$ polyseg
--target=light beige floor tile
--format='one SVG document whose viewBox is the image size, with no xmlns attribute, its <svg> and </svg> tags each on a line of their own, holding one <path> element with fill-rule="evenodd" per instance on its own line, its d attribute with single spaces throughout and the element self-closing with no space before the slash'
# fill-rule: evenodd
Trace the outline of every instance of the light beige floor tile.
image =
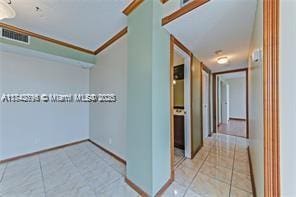
<svg viewBox="0 0 296 197">
<path fill-rule="evenodd" d="M 203 197 L 198 194 L 189 189 L 186 193 L 184 197 Z"/>
<path fill-rule="evenodd" d="M 244 152 L 236 152 L 235 155 L 235 160 L 238 160 L 239 161 L 248 163 L 249 161 L 248 154 Z"/>
<path fill-rule="evenodd" d="M 164 193 L 162 196 L 163 197 L 183 197 L 185 193 L 186 189 L 185 187 L 175 182 L 174 181 Z"/>
<path fill-rule="evenodd" d="M 188 187 L 191 183 L 193 179 L 197 172 L 197 171 L 190 168 L 188 168 L 184 166 L 182 166 L 182 165 L 178 167 L 175 171 L 175 182 L 176 182 L 185 187 Z"/>
<path fill-rule="evenodd" d="M 49 197 L 96 197 L 95 193 L 89 186 L 85 185 L 85 186 L 78 187 L 74 187 L 68 190 L 53 190 L 47 191 L 46 196 Z"/>
<path fill-rule="evenodd" d="M 237 146 L 238 146 L 242 148 L 247 148 L 249 145 L 249 140 L 245 138 L 237 137 L 236 142 Z"/>
<path fill-rule="evenodd" d="M 174 166 L 178 166 L 176 165 L 180 164 L 180 161 L 181 163 L 184 157 L 179 155 L 174 155 Z"/>
<path fill-rule="evenodd" d="M 247 192 L 239 189 L 232 186 L 231 189 L 230 197 L 253 197 L 252 193 Z"/>
<path fill-rule="evenodd" d="M 121 175 L 125 176 L 126 174 L 126 165 L 119 161 L 115 159 L 112 161 L 112 163 L 111 167 L 121 174 Z"/>
<path fill-rule="evenodd" d="M 107 166 L 103 168 L 99 168 L 94 171 L 90 171 L 86 173 L 83 174 L 83 177 L 91 188 L 95 189 L 99 189 L 115 181 L 120 179 L 122 176 L 116 171 L 112 168 L 108 166 Z"/>
<path fill-rule="evenodd" d="M 200 172 L 201 173 L 208 176 L 218 180 L 224 182 L 228 184 L 230 184 L 231 180 L 232 170 L 230 170 L 230 169 L 217 166 L 209 164 L 205 164 L 201 167 Z"/>
<path fill-rule="evenodd" d="M 217 155 L 221 157 L 232 159 L 233 159 L 234 155 L 234 151 L 226 151 L 214 149 L 211 149 L 211 150 L 210 154 L 213 155 L 213 154 Z"/>
<path fill-rule="evenodd" d="M 243 153 L 247 153 L 248 155 L 248 148 L 247 147 L 243 147 L 239 145 L 236 145 L 235 151 L 238 152 Z"/>
<path fill-rule="evenodd" d="M 123 178 L 119 180 L 114 182 L 107 186 L 98 190 L 96 193 L 97 196 L 112 197 L 135 197 L 140 196 L 135 191 L 126 184 Z"/>
<path fill-rule="evenodd" d="M 205 160 L 209 153 L 209 150 L 207 150 L 203 148 L 200 150 L 199 151 L 192 160 L 196 161 L 197 160 L 201 161 Z"/>
<path fill-rule="evenodd" d="M 206 160 L 205 162 L 213 165 L 222 167 L 230 169 L 234 168 L 233 167 L 233 159 L 231 158 L 225 157 L 218 155 L 214 154 L 210 154 Z"/>
<path fill-rule="evenodd" d="M 234 172 L 233 171 L 232 184 L 233 186 L 240 189 L 251 193 L 252 192 L 252 188 L 251 177 L 247 175 L 242 174 Z"/>
<path fill-rule="evenodd" d="M 185 159 L 181 164 L 180 166 L 183 166 L 191 169 L 197 172 L 200 168 L 204 162 L 203 160 L 197 160 Z"/>
<path fill-rule="evenodd" d="M 228 197 L 229 195 L 229 193 L 230 185 L 219 181 L 203 174 L 199 173 L 195 179 L 190 187 L 191 190 L 196 193 L 202 196 L 215 197 Z"/>
<path fill-rule="evenodd" d="M 247 175 L 251 176 L 250 175 L 250 171 L 249 162 L 242 161 L 236 160 L 235 159 L 234 166 L 234 172 L 236 172 Z"/>
<path fill-rule="evenodd" d="M 45 197 L 45 193 L 43 187 L 32 187 L 32 185 L 22 185 L 24 186 L 17 187 L 12 190 L 8 190 L 4 193 L 0 193 L 0 196 L 3 197 Z"/>
<path fill-rule="evenodd" d="M 42 178 L 38 157 L 28 157 L 30 158 L 21 159 L 7 163 L 7 166 L 1 182 L 0 183 L 0 196 L 9 196 L 27 194 L 33 196 L 37 196 L 37 194 L 43 195 L 44 191 L 43 187 Z"/>
<path fill-rule="evenodd" d="M 82 179 L 81 175 L 75 170 L 73 172 L 72 170 L 66 171 L 57 170 L 55 173 L 47 174 L 44 175 L 44 183 L 46 191 L 51 191 L 54 193 L 60 193 L 68 191 L 72 189 L 84 187 L 88 184 Z"/>
</svg>

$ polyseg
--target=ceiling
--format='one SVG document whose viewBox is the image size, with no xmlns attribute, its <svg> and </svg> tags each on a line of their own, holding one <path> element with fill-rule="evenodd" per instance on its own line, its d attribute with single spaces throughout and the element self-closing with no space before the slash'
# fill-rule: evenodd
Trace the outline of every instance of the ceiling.
<svg viewBox="0 0 296 197">
<path fill-rule="evenodd" d="M 16 17 L 12 19 L 6 19 L 2 22 L 39 34 L 76 45 L 80 47 L 86 48 L 91 50 L 95 50 L 114 35 L 124 28 L 127 24 L 126 17 L 121 11 L 133 0 L 11 0 L 12 2 L 11 6 L 16 10 Z M 36 11 L 36 7 L 40 7 L 39 11 Z"/>
<path fill-rule="evenodd" d="M 171 33 L 193 52 L 195 56 L 214 72 L 239 68 L 247 67 L 248 55 L 253 29 L 257 4 L 257 0 L 211 0 L 202 6 L 175 20 L 165 26 L 166 29 Z M 230 61 L 228 65 L 219 65 L 216 61 L 218 57 L 214 52 L 218 50 L 223 50 L 222 55 L 229 57 Z"/>
<path fill-rule="evenodd" d="M 244 71 L 240 72 L 230 73 L 218 75 L 222 80 L 225 80 L 239 78 L 245 78 L 246 76 L 246 72 Z"/>
</svg>

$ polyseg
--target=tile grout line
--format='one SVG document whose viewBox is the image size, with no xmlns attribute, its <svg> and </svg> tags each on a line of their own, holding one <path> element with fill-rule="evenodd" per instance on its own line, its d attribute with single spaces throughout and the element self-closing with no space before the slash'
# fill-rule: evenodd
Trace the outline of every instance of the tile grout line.
<svg viewBox="0 0 296 197">
<path fill-rule="evenodd" d="M 120 172 L 111 165 L 103 158 L 102 158 L 98 155 L 93 150 L 87 146 L 86 147 L 87 149 L 97 157 L 102 160 L 104 164 L 105 164 L 120 174 L 121 177 L 113 181 L 108 185 L 110 185 L 118 181 L 121 181 L 119 180 L 125 176 L 120 173 L 122 172 Z M 96 148 L 104 152 L 105 153 L 102 149 L 96 146 L 95 146 Z M 99 189 L 102 190 L 103 188 L 103 186 Z M 112 160 L 114 158 L 110 155 L 111 156 Z M 104 187 L 109 186 L 107 185 L 105 186 Z M 93 145 L 92 143 L 89 144 Z M 88 143 L 90 142 L 85 142 Z M 105 154 L 108 154 L 109 155 L 108 153 Z"/>
<path fill-rule="evenodd" d="M 231 177 L 230 186 L 229 193 L 229 197 L 230 197 L 231 193 L 232 185 L 233 174 L 235 162 L 235 158 L 236 148 L 237 143 L 236 145 L 237 141 L 237 140 L 235 137 L 235 145 L 234 149 L 233 162 L 232 170 Z"/>
<path fill-rule="evenodd" d="M 186 189 L 184 193 L 183 197 L 185 197 L 185 196 L 187 193 L 190 187 L 194 181 L 201 169 L 204 164 L 210 153 L 210 149 L 211 150 L 213 145 L 212 145 L 208 152 L 208 153 L 201 165 L 197 171 L 189 185 Z"/>
<path fill-rule="evenodd" d="M 39 153 L 38 155 L 39 167 L 40 167 L 42 182 L 43 188 L 45 196 L 46 197 L 47 195 L 45 184 L 44 180 L 44 176 L 42 167 Z"/>
<path fill-rule="evenodd" d="M 83 175 L 80 171 L 79 169 L 74 163 L 67 153 L 68 152 L 64 150 L 66 149 L 62 149 L 62 150 L 71 163 L 75 168 L 75 169 L 79 174 L 81 177 L 82 181 L 86 183 L 88 187 L 89 186 L 92 192 L 93 190 L 94 194 L 95 196 L 96 194 L 95 190 L 91 187 L 91 186 L 88 181 L 86 181 Z"/>
<path fill-rule="evenodd" d="M 177 163 L 175 166 L 175 169 L 177 169 L 183 162 L 184 161 L 186 160 L 186 157 L 184 157 L 178 162 Z"/>
<path fill-rule="evenodd" d="M 6 163 L 2 174 L 0 178 L 0 184 L 4 178 L 5 173 L 8 165 L 8 163 Z"/>
<path fill-rule="evenodd" d="M 95 153 L 95 151 L 91 150 L 88 146 L 87 149 L 91 151 L 93 153 L 99 158 L 106 164 L 121 175 L 122 176 L 124 177 L 123 173 L 122 175 L 121 172 L 117 169 L 115 168 L 111 165 L 102 157 L 102 158 Z M 108 155 L 111 156 L 112 160 L 113 158 L 113 157 L 107 153 L 103 153 Z M 103 149 L 99 149 L 101 148 L 94 146 L 100 150 L 101 150 Z"/>
<path fill-rule="evenodd" d="M 78 172 L 82 178 L 84 182 L 88 183 L 87 184 L 94 193 L 96 196 L 96 190 L 93 189 L 91 185 L 90 185 L 88 181 L 84 181 L 83 175 L 78 168 L 74 163 L 65 150 L 64 149 L 62 150 L 66 153 L 65 154 L 75 168 Z M 100 159 L 106 164 L 108 164 L 109 168 L 110 167 L 117 172 L 119 171 L 117 171 L 112 167 L 102 158 L 101 158 L 96 154 L 94 154 L 96 153 L 89 148 L 87 146 L 86 149 L 90 151 L 93 154 Z M 119 180 L 123 177 L 121 177 L 117 179 L 109 183 L 109 184 L 110 185 L 118 181 L 121 181 Z M 100 190 L 102 190 L 104 187 L 109 186 L 107 185 L 102 185 L 104 186 L 100 186 Z M 119 174 L 122 176 L 120 173 Z"/>
</svg>

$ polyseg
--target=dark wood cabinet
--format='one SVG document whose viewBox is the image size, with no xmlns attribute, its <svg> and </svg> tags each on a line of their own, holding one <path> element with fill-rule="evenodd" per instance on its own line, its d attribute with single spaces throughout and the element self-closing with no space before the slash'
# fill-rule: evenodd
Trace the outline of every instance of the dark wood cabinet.
<svg viewBox="0 0 296 197">
<path fill-rule="evenodd" d="M 174 115 L 174 146 L 181 149 L 184 149 L 184 139 L 185 141 L 184 136 L 184 116 L 178 115 Z"/>
</svg>

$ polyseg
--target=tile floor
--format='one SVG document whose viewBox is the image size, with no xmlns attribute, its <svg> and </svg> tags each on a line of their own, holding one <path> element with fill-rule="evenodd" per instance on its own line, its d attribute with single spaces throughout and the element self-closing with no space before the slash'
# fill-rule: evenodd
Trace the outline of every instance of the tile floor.
<svg viewBox="0 0 296 197">
<path fill-rule="evenodd" d="M 181 162 L 182 164 L 182 162 L 185 158 L 184 154 L 184 150 L 180 149 L 175 147 L 174 150 L 174 166 L 177 167 Z"/>
<path fill-rule="evenodd" d="M 113 197 L 131 197 L 139 195 L 124 182 L 125 166 L 106 153 L 89 142 L 85 142 L 79 144 L 14 161 L 6 163 L 0 164 L 0 197 L 66 197 L 90 197 L 94 196 Z M 190 197 L 201 196 L 218 197 L 226 196 L 237 197 L 252 196 L 252 190 L 247 151 L 248 143 L 245 139 L 221 134 L 219 134 L 205 140 L 204 146 L 195 157 L 193 160 L 187 159 L 179 159 L 176 163 L 175 180 L 163 196 L 181 196 Z"/>
<path fill-rule="evenodd" d="M 224 134 L 240 137 L 246 137 L 247 135 L 246 125 L 246 121 L 240 120 L 229 120 L 228 124 L 223 124 L 219 125 L 218 130 L 219 133 Z"/>
<path fill-rule="evenodd" d="M 175 180 L 173 183 L 164 194 L 165 197 L 169 197 L 173 196 L 180 197 L 227 197 L 252 197 L 252 188 L 247 148 L 248 146 L 248 141 L 244 138 L 237 137 L 221 134 L 217 134 L 212 137 L 206 139 L 204 143 L 204 147 L 198 152 L 194 159 L 184 159 L 175 171 Z"/>
<path fill-rule="evenodd" d="M 0 164 L 0 196 L 3 197 L 63 197 L 84 197 L 101 196 L 108 197 L 110 196 L 131 197 L 139 195 L 134 191 L 124 182 L 125 166 L 89 142 L 85 142 L 79 144 L 29 157 L 2 164 Z"/>
</svg>

